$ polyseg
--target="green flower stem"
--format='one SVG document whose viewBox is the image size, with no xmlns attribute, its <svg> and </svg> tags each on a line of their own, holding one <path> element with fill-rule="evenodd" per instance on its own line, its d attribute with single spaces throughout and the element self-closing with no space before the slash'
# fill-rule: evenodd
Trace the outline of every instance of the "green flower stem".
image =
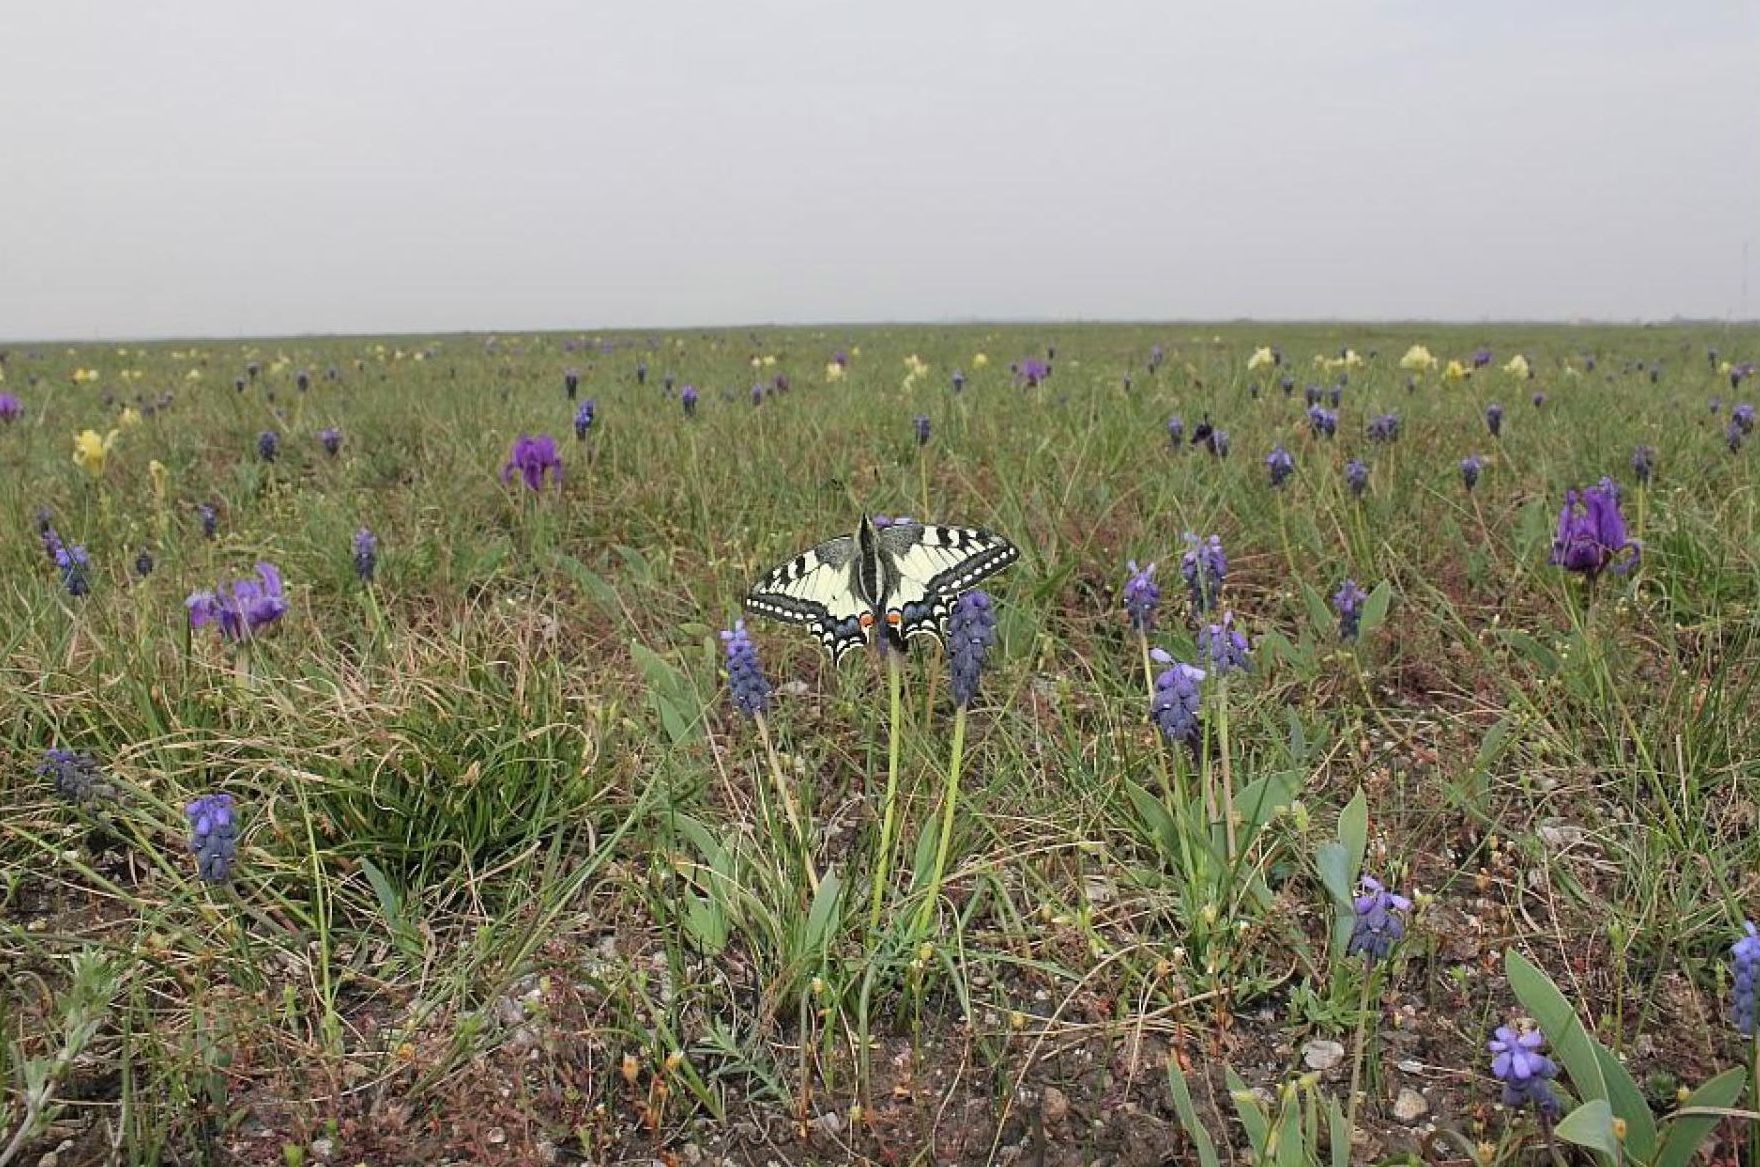
<svg viewBox="0 0 1760 1167">
<path fill-rule="evenodd" d="M 932 921 L 944 878 L 951 847 L 961 777 L 967 717 L 967 710 L 963 705 L 956 709 L 949 766 L 949 777 L 944 802 L 941 827 L 934 865 L 927 895 L 921 907 L 918 922 L 918 932 L 926 933 Z"/>
<path fill-rule="evenodd" d="M 884 891 L 889 874 L 897 810 L 897 792 L 902 734 L 901 716 L 902 696 L 902 656 L 888 645 L 884 649 L 888 672 L 890 723 L 888 766 L 888 780 L 885 794 L 881 837 L 872 890 L 870 921 L 870 932 L 878 932 L 883 907 Z"/>
<path fill-rule="evenodd" d="M 768 759 L 773 780 L 783 804 L 785 812 L 800 849 L 805 872 L 813 890 L 817 894 L 819 882 L 812 859 L 810 845 L 796 801 L 769 732 L 765 715 L 759 711 L 753 716 Z"/>
<path fill-rule="evenodd" d="M 1352 1071 L 1346 1109 L 1346 1128 L 1348 1132 L 1355 1132 L 1362 1071 L 1365 1059 L 1369 1028 L 1369 1010 L 1373 986 L 1376 978 L 1375 963 L 1371 960 L 1363 970 Z"/>
</svg>

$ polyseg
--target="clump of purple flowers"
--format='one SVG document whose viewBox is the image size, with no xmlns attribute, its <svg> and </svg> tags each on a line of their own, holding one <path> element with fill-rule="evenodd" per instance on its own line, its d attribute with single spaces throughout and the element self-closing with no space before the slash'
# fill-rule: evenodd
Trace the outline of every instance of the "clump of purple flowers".
<svg viewBox="0 0 1760 1167">
<path fill-rule="evenodd" d="M 962 709 L 969 708 L 976 696 L 986 656 L 996 637 L 996 618 L 993 599 L 983 590 L 973 590 L 962 595 L 955 604 L 949 620 L 947 632 L 951 687 L 956 705 Z"/>
<path fill-rule="evenodd" d="M 16 422 L 23 414 L 23 403 L 16 395 L 9 393 L 0 393 L 0 423 L 10 424 Z"/>
<path fill-rule="evenodd" d="M 1483 460 L 1476 454 L 1461 460 L 1459 467 L 1464 486 L 1468 491 L 1472 491 L 1476 486 L 1483 468 Z"/>
<path fill-rule="evenodd" d="M 1488 429 L 1493 437 L 1500 436 L 1502 420 L 1504 415 L 1504 411 L 1501 405 L 1494 403 L 1486 407 L 1485 418 Z"/>
<path fill-rule="evenodd" d="M 339 452 L 342 440 L 342 435 L 340 430 L 334 427 L 328 427 L 320 431 L 319 438 L 322 447 L 328 456 L 335 457 Z"/>
<path fill-rule="evenodd" d="M 1224 676 L 1231 672 L 1246 671 L 1250 668 L 1250 645 L 1246 636 L 1233 627 L 1233 612 L 1225 612 L 1220 623 L 1209 624 L 1199 631 L 1198 646 L 1200 654 L 1209 661 L 1217 675 Z"/>
<path fill-rule="evenodd" d="M 724 630 L 719 634 L 724 643 L 731 696 L 735 707 L 747 716 L 754 718 L 767 711 L 771 688 L 762 671 L 755 647 L 744 625 L 744 620 L 739 619 L 731 630 Z"/>
<path fill-rule="evenodd" d="M 1639 445 L 1634 450 L 1631 461 L 1634 474 L 1638 482 L 1642 484 L 1648 484 L 1653 476 L 1654 462 L 1656 452 L 1654 448 L 1648 445 Z"/>
<path fill-rule="evenodd" d="M 379 547 L 378 539 L 370 529 L 362 527 L 354 535 L 352 545 L 354 570 L 358 578 L 363 582 L 371 583 L 376 574 Z"/>
<path fill-rule="evenodd" d="M 1731 948 L 1732 964 L 1732 1014 L 1735 1025 L 1744 1036 L 1753 1036 L 1755 1027 L 1756 986 L 1760 978 L 1760 933 L 1753 922 L 1747 920 L 1744 924 L 1744 933 Z"/>
<path fill-rule="evenodd" d="M 266 562 L 256 564 L 257 578 L 244 578 L 233 581 L 230 592 L 223 586 L 215 591 L 200 591 L 192 594 L 185 600 L 192 629 L 214 624 L 225 639 L 236 643 L 244 641 L 276 623 L 288 611 L 281 574 L 275 566 Z"/>
<path fill-rule="evenodd" d="M 1367 435 L 1370 441 L 1381 443 L 1393 442 L 1399 435 L 1400 420 L 1397 414 L 1389 413 L 1376 416 L 1367 425 Z"/>
<path fill-rule="evenodd" d="M 185 809 L 191 832 L 189 846 L 196 857 L 199 878 L 208 883 L 224 883 L 229 879 L 237 852 L 237 824 L 232 796 L 223 792 L 199 797 L 187 804 Z"/>
<path fill-rule="evenodd" d="M 530 490 L 537 491 L 543 488 L 547 474 L 552 475 L 555 484 L 560 486 L 563 478 L 563 467 L 554 438 L 548 434 L 530 436 L 521 434 L 513 445 L 510 457 L 500 473 L 503 483 L 510 483 L 517 472 Z"/>
<path fill-rule="evenodd" d="M 1545 1044 L 1545 1037 L 1538 1029 L 1525 1029 L 1519 1033 L 1508 1026 L 1500 1026 L 1487 1046 L 1493 1056 L 1492 1072 L 1503 1085 L 1503 1104 L 1515 1108 L 1531 1106 L 1545 1118 L 1550 1119 L 1559 1114 L 1560 1104 L 1550 1087 L 1557 1070 L 1555 1063 L 1541 1052 Z"/>
<path fill-rule="evenodd" d="M 1339 617 L 1339 639 L 1349 641 L 1359 637 L 1361 613 L 1369 595 L 1353 579 L 1347 578 L 1332 598 L 1333 606 Z"/>
<path fill-rule="evenodd" d="M 35 771 L 38 776 L 52 781 L 58 794 L 69 802 L 79 805 L 112 799 L 116 792 L 108 781 L 94 758 L 85 753 L 63 748 L 52 748 L 45 751 Z"/>
<path fill-rule="evenodd" d="M 1026 358 L 1016 363 L 1013 367 L 1017 385 L 1024 388 L 1035 388 L 1051 374 L 1050 365 L 1036 358 Z"/>
<path fill-rule="evenodd" d="M 695 417 L 699 397 L 699 393 L 694 385 L 685 384 L 680 391 L 680 398 L 683 409 L 687 417 Z"/>
<path fill-rule="evenodd" d="M 1295 463 L 1293 457 L 1282 445 L 1278 445 L 1267 455 L 1266 460 L 1270 478 L 1270 483 L 1273 488 L 1281 488 L 1293 474 L 1295 470 Z"/>
<path fill-rule="evenodd" d="M 1328 410 L 1316 404 L 1308 407 L 1306 414 L 1310 431 L 1315 437 L 1335 437 L 1338 421 L 1337 411 Z"/>
<path fill-rule="evenodd" d="M 1150 654 L 1155 660 L 1169 666 L 1155 677 L 1150 712 L 1151 719 L 1170 743 L 1186 743 L 1195 753 L 1201 744 L 1201 683 L 1206 675 L 1202 669 L 1177 661 L 1159 648 Z"/>
<path fill-rule="evenodd" d="M 1369 482 L 1369 468 L 1361 460 L 1351 459 L 1347 464 L 1345 470 L 1345 477 L 1347 485 L 1354 496 L 1361 497 L 1367 489 Z"/>
<path fill-rule="evenodd" d="M 584 440 L 594 423 L 596 415 L 596 401 L 592 398 L 588 398 L 580 403 L 573 420 L 574 427 L 578 440 Z"/>
<path fill-rule="evenodd" d="M 1140 568 L 1134 559 L 1127 562 L 1129 576 L 1123 590 L 1123 601 L 1133 630 L 1145 634 L 1151 630 L 1161 596 L 1160 589 L 1154 581 L 1155 564 L 1151 562 L 1147 566 Z"/>
<path fill-rule="evenodd" d="M 1189 532 L 1184 537 L 1190 545 L 1182 556 L 1181 567 L 1182 576 L 1187 583 L 1193 606 L 1198 612 L 1208 612 L 1216 606 L 1219 594 L 1227 575 L 1228 564 L 1219 536 L 1213 535 L 1206 541 Z"/>
<path fill-rule="evenodd" d="M 1638 545 L 1628 538 L 1615 484 L 1605 478 L 1602 483 L 1583 491 L 1569 490 L 1559 517 L 1550 563 L 1594 579 L 1610 566 L 1621 572 L 1628 570 L 1638 558 Z"/>
<path fill-rule="evenodd" d="M 913 427 L 918 447 L 926 446 L 929 442 L 931 437 L 931 419 L 926 415 L 916 415 L 913 420 Z"/>
<path fill-rule="evenodd" d="M 1388 958 L 1394 946 L 1406 935 L 1403 914 L 1411 910 L 1412 904 L 1408 898 L 1386 890 L 1381 883 L 1371 876 L 1361 877 L 1359 893 L 1353 900 L 1354 919 L 1346 955 L 1365 957 L 1369 964 Z"/>
<path fill-rule="evenodd" d="M 54 551 L 55 563 L 61 574 L 62 585 L 71 597 L 80 597 L 90 593 L 89 557 L 85 547 L 58 545 Z"/>
<path fill-rule="evenodd" d="M 1749 403 L 1742 403 L 1735 406 L 1731 412 L 1731 420 L 1740 427 L 1744 435 L 1751 434 L 1754 428 L 1756 412 L 1755 406 Z"/>
<path fill-rule="evenodd" d="M 262 461 L 272 463 L 277 459 L 280 446 L 280 438 L 277 431 L 263 431 L 258 438 L 256 447 L 258 456 Z"/>
</svg>

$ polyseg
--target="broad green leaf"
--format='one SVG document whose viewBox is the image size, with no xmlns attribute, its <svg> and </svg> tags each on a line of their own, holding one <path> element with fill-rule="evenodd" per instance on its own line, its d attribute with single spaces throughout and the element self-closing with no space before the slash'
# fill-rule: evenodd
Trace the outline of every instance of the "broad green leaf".
<svg viewBox="0 0 1760 1167">
<path fill-rule="evenodd" d="M 1545 974 L 1513 948 L 1506 952 L 1506 974 L 1517 999 L 1541 1026 L 1559 1063 L 1565 1068 L 1578 1095 L 1587 1103 L 1598 1101 L 1609 1103 L 1610 1114 L 1616 1102 L 1620 1104 L 1620 1115 L 1628 1123 L 1627 1138 L 1629 1145 L 1654 1147 L 1654 1122 L 1643 1099 L 1621 1066 L 1617 1094 L 1610 1088 L 1607 1077 L 1608 1065 L 1602 1050 L 1579 1020 L 1573 1008 Z M 1633 1104 L 1635 1095 L 1636 1110 L 1625 1109 Z"/>
<path fill-rule="evenodd" d="M 1391 581 L 1382 580 L 1370 593 L 1364 604 L 1360 622 L 1360 638 L 1367 639 L 1385 622 L 1393 596 Z"/>
<path fill-rule="evenodd" d="M 1251 1092 L 1245 1082 L 1230 1068 L 1226 1073 L 1226 1083 L 1249 1142 L 1256 1155 L 1263 1156 L 1270 1132 L 1270 1118 L 1263 1106 Z"/>
<path fill-rule="evenodd" d="M 820 959 L 824 959 L 830 939 L 831 927 L 841 889 L 841 882 L 834 869 L 829 869 L 821 880 L 808 914 L 805 929 L 805 941 L 807 949 Z"/>
<path fill-rule="evenodd" d="M 1302 586 L 1308 614 L 1317 640 L 1326 641 L 1337 634 L 1337 622 L 1325 599 L 1315 588 L 1304 581 Z"/>
<path fill-rule="evenodd" d="M 1620 1155 L 1620 1141 L 1614 1131 L 1612 1110 L 1605 1099 L 1594 1099 L 1584 1103 L 1562 1119 L 1555 1128 L 1556 1135 L 1563 1140 L 1591 1149 L 1607 1159 L 1617 1162 Z"/>
<path fill-rule="evenodd" d="M 1235 793 L 1235 809 L 1249 835 L 1264 826 L 1281 810 L 1294 800 L 1299 784 L 1299 776 L 1288 772 L 1269 775 L 1249 783 Z"/>
<path fill-rule="evenodd" d="M 1171 817 L 1162 803 L 1145 789 L 1127 778 L 1123 784 L 1127 794 L 1143 823 L 1149 830 L 1162 858 L 1171 863 L 1177 860 L 1179 853 L 1176 829 Z"/>
<path fill-rule="evenodd" d="M 1219 1167 L 1219 1160 L 1214 1143 L 1199 1119 L 1189 1091 L 1188 1085 L 1175 1057 L 1170 1056 L 1168 1063 L 1169 1087 L 1176 1113 L 1193 1144 L 1201 1167 Z"/>
<path fill-rule="evenodd" d="M 1722 1120 L 1718 1114 L 1687 1114 L 1664 1118 L 1667 1125 L 1661 1144 L 1652 1167 L 1689 1167 L 1706 1137 L 1714 1131 Z M 1723 1109 L 1731 1107 L 1741 1097 L 1746 1085 L 1746 1071 L 1736 1066 L 1704 1083 L 1689 1095 L 1682 1105 L 1683 1110 L 1698 1108 Z"/>
<path fill-rule="evenodd" d="M 1628 1070 L 1612 1051 L 1597 1042 L 1593 1043 L 1609 1093 L 1609 1101 L 1616 1115 L 1625 1120 L 1627 1126 L 1624 1143 L 1627 1152 L 1636 1158 L 1647 1161 L 1655 1151 L 1657 1133 L 1654 1118 L 1647 1100 Z"/>
</svg>

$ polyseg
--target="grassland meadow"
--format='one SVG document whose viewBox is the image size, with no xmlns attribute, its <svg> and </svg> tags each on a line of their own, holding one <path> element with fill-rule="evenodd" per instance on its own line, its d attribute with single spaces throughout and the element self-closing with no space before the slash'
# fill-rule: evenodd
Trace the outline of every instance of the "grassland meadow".
<svg viewBox="0 0 1760 1167">
<path fill-rule="evenodd" d="M 1760 507 L 1753 327 L 1044 326 L 854 327 L 14 346 L 0 360 L 0 785 L 6 808 L 0 843 L 0 1164 L 961 1164 L 1753 1162 L 1760 897 Z M 946 640 L 831 662 L 814 635 L 743 607 L 755 579 L 866 516 L 987 528 L 1019 548 L 1019 560 L 951 602 Z"/>
</svg>

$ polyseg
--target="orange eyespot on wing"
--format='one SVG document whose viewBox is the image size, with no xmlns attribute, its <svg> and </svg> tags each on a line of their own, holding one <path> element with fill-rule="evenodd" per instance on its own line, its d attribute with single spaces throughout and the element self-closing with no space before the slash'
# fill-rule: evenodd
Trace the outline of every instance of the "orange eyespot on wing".
<svg viewBox="0 0 1760 1167">
<path fill-rule="evenodd" d="M 890 625 L 896 628 L 902 624 L 902 613 L 898 611 L 892 611 L 887 614 L 887 620 Z"/>
<path fill-rule="evenodd" d="M 871 627 L 875 621 L 874 614 L 870 611 L 864 611 L 859 618 L 860 625 L 865 629 Z"/>
</svg>

